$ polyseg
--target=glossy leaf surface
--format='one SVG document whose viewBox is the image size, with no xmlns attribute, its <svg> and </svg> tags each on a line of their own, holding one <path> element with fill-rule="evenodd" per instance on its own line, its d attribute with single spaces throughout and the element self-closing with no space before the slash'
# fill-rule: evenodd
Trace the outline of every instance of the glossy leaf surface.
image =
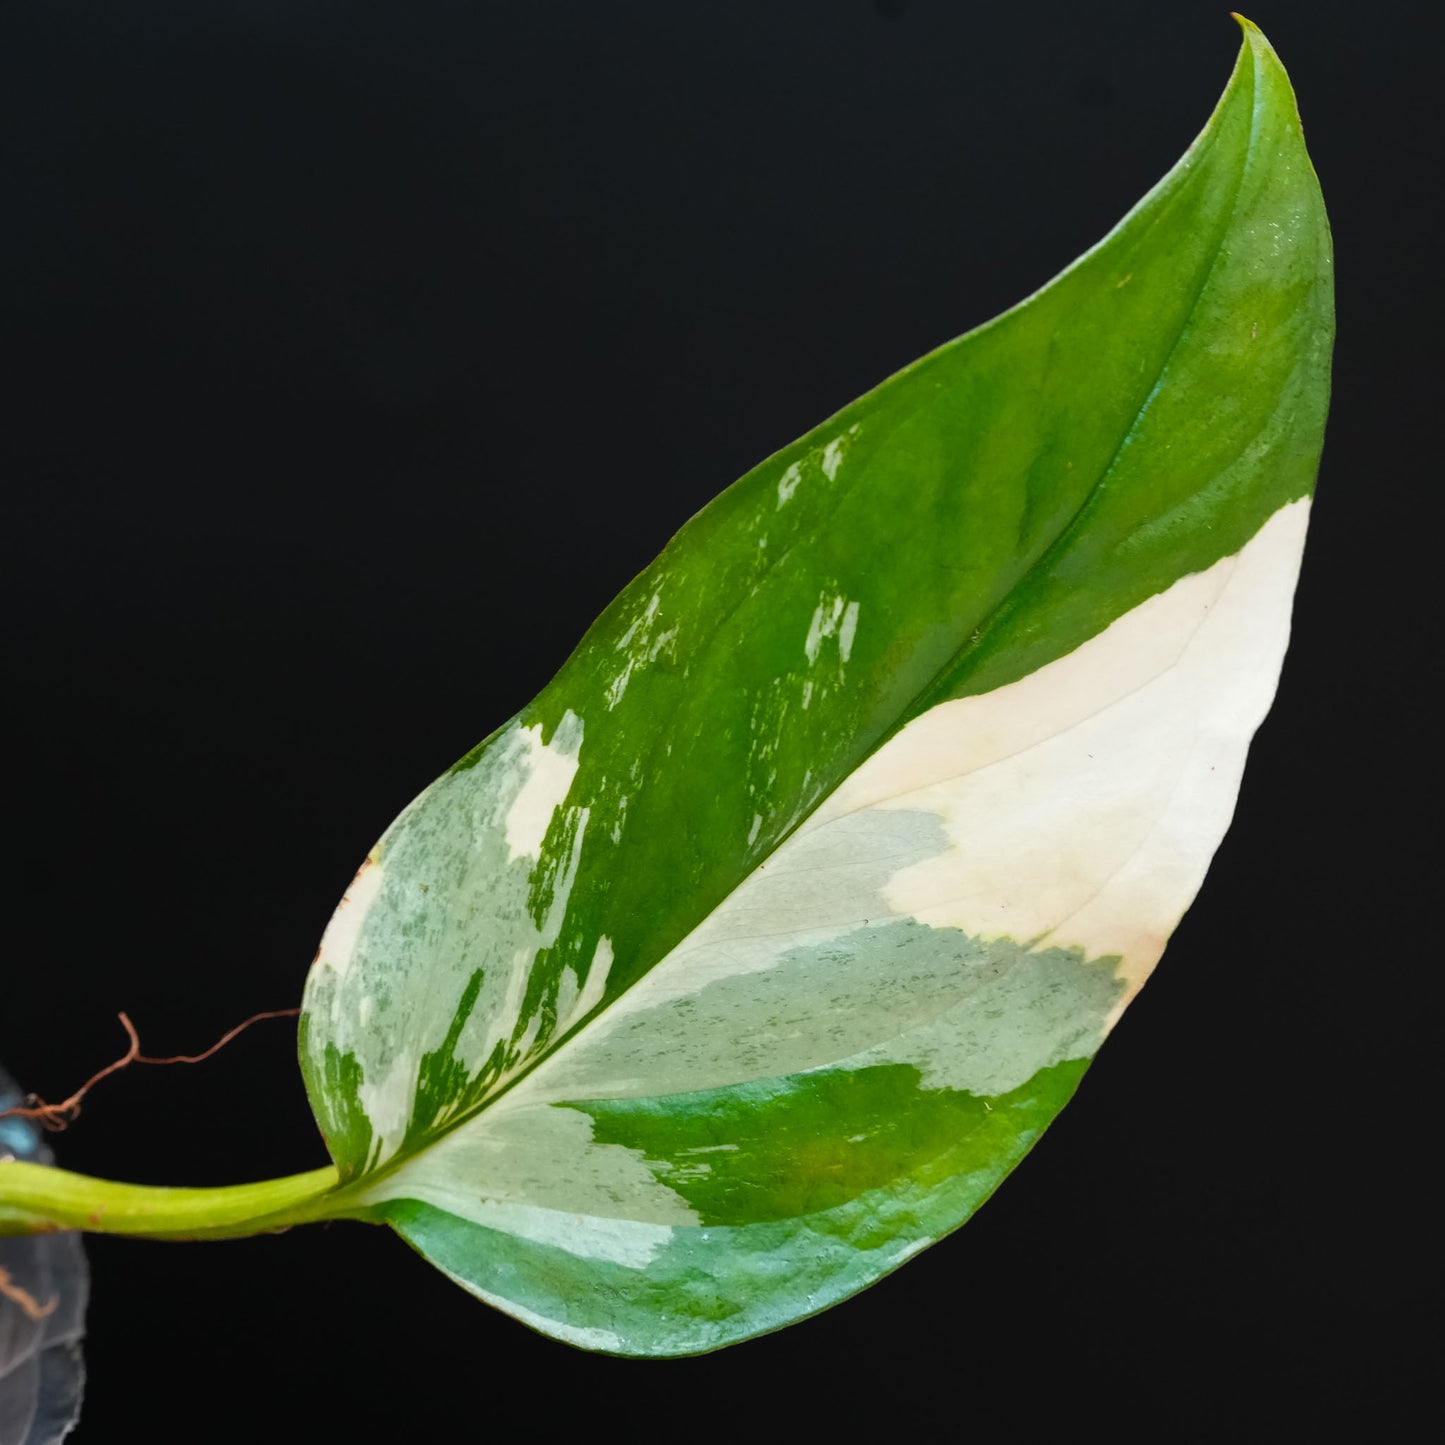
<svg viewBox="0 0 1445 1445">
<path fill-rule="evenodd" d="M 1260 33 L 1247 24 L 1241 57 L 1219 108 L 1185 158 L 1110 236 L 1026 303 L 914 364 L 745 476 L 694 519 L 599 619 L 547 690 L 416 800 L 383 837 L 336 912 L 308 982 L 301 1050 L 313 1106 L 345 1182 L 337 1207 L 382 1217 L 465 1287 L 538 1328 L 586 1347 L 637 1354 L 695 1353 L 784 1325 L 860 1289 L 969 1217 L 1065 1104 L 1102 1039 L 1151 970 L 1228 824 L 1249 739 L 1274 693 L 1321 440 L 1332 326 L 1329 233 L 1286 75 Z"/>
</svg>

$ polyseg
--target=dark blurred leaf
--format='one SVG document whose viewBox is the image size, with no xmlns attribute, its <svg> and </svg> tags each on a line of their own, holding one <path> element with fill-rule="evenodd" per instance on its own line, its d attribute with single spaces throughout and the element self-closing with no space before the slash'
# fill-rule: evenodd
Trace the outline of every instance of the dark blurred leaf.
<svg viewBox="0 0 1445 1445">
<path fill-rule="evenodd" d="M 89 1285 L 88 1269 L 78 1234 L 66 1233 L 32 1237 L 0 1238 L 0 1277 L 40 1305 L 43 1312 L 38 1318 L 17 1299 L 0 1293 L 0 1445 L 49 1445 L 66 1437 L 78 1419 L 84 1386 L 84 1366 L 81 1347 Z M 0 1159 L 16 1158 L 43 1163 L 54 1162 L 34 1124 L 14 1116 L 0 1119 Z M 22 1102 L 21 1091 L 0 1067 L 0 1111 Z"/>
</svg>

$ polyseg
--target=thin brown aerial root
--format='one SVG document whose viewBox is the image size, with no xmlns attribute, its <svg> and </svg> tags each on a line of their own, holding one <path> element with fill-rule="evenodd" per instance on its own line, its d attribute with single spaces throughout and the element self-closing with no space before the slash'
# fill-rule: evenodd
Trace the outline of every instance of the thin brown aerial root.
<svg viewBox="0 0 1445 1445">
<path fill-rule="evenodd" d="M 57 1296 L 42 1306 L 35 1296 L 15 1282 L 6 1269 L 0 1268 L 0 1297 L 13 1302 L 31 1321 L 38 1322 L 46 1318 L 56 1310 L 59 1301 Z"/>
<path fill-rule="evenodd" d="M 118 1017 L 130 1040 L 127 1049 L 119 1058 L 97 1072 L 65 1100 L 50 1104 L 33 1094 L 28 1096 L 28 1105 L 13 1107 L 0 1112 L 0 1118 L 14 1116 L 35 1120 L 47 1131 L 59 1133 L 79 1118 L 82 1101 L 95 1086 L 109 1076 L 133 1064 L 157 1065 L 196 1064 L 208 1059 L 255 1023 L 276 1018 L 299 1016 L 300 1008 L 259 1012 L 230 1030 L 208 1049 L 197 1055 L 182 1055 L 163 1058 L 141 1054 L 138 1034 L 128 1015 L 122 1011 Z M 4 1290 L 5 1280 L 0 1280 L 0 1292 L 9 1292 Z"/>
</svg>

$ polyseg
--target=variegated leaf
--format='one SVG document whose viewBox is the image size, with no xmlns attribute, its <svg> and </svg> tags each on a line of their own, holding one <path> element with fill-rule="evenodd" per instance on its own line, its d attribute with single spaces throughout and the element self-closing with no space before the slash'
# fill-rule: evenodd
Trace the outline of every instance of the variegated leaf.
<svg viewBox="0 0 1445 1445">
<path fill-rule="evenodd" d="M 1248 742 L 1278 678 L 1322 433 L 1332 324 L 1329 236 L 1287 78 L 1261 34 L 1247 23 L 1240 61 L 1216 113 L 1184 159 L 1107 238 L 1026 303 L 911 366 L 743 478 L 694 519 L 598 620 L 549 688 L 408 807 L 366 861 L 328 929 L 308 985 L 301 1051 L 313 1105 L 344 1179 L 337 1210 L 383 1218 L 464 1287 L 546 1332 L 586 1347 L 641 1355 L 699 1352 L 782 1325 L 860 1289 L 966 1219 L 1037 1139 L 1155 963 L 1229 822 Z"/>
</svg>

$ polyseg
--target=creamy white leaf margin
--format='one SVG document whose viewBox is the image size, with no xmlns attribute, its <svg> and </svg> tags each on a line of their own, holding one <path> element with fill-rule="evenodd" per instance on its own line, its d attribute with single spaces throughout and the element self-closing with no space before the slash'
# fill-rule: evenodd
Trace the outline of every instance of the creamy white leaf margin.
<svg viewBox="0 0 1445 1445">
<path fill-rule="evenodd" d="M 805 832 L 864 809 L 923 808 L 940 818 L 953 845 L 947 854 L 897 874 L 886 893 L 892 909 L 936 926 L 1079 946 L 1090 956 L 1117 955 L 1129 989 L 1115 1009 L 1115 1019 L 1146 980 L 1199 887 L 1232 817 L 1250 741 L 1272 702 L 1289 637 L 1292 603 L 1311 503 L 1304 497 L 1279 510 L 1240 553 L 1183 579 L 1122 617 L 1074 652 L 993 693 L 945 703 L 922 715 L 853 774 L 804 825 Z"/>
<path fill-rule="evenodd" d="M 1304 498 L 1279 510 L 1240 552 L 1148 599 L 1071 653 L 992 693 L 941 703 L 906 726 L 844 782 L 766 862 L 646 976 L 498 1101 L 371 1186 L 364 1200 L 416 1199 L 485 1225 L 518 1218 L 516 1205 L 539 1211 L 523 1231 L 580 1255 L 641 1263 L 696 1216 L 686 1201 L 654 1179 L 636 1150 L 591 1142 L 589 1120 L 558 1102 L 715 1088 L 838 1063 L 907 1062 L 920 1066 L 924 1086 L 1005 1092 L 1057 1057 L 1088 1056 L 1151 972 L 1172 929 L 1192 901 L 1231 818 L 1249 743 L 1273 696 L 1289 635 L 1291 604 L 1311 504 Z M 1025 959 L 1059 958 L 1062 947 L 1105 962 L 1119 983 L 1113 1008 L 1070 1033 L 1031 1000 L 941 980 L 937 1005 L 885 969 L 875 969 L 876 985 L 830 1009 L 819 1002 L 815 976 L 795 965 L 870 927 L 908 925 L 1014 940 Z M 1000 1047 L 960 1051 L 983 1013 L 1014 1028 Z M 745 1001 L 766 994 L 771 976 L 811 990 L 791 1000 L 775 988 L 760 1013 Z M 576 1228 L 555 1228 L 564 1212 Z"/>
</svg>

